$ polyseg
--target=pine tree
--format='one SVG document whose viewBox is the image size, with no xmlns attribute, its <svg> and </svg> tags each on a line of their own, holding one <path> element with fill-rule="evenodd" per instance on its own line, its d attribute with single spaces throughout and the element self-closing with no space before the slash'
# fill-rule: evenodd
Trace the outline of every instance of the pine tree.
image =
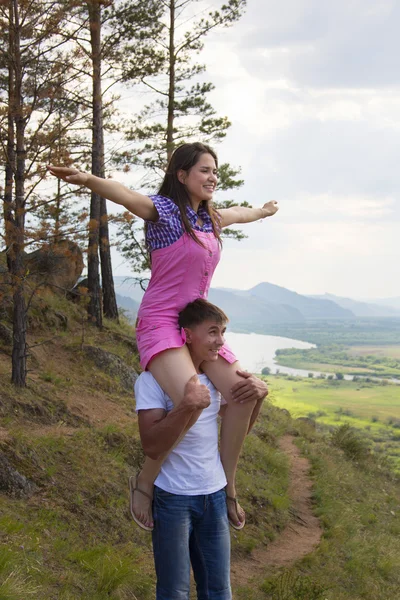
<svg viewBox="0 0 400 600">
<path fill-rule="evenodd" d="M 26 339 L 27 319 L 26 290 L 29 285 L 28 273 L 24 261 L 24 249 L 31 233 L 27 229 L 26 217 L 34 208 L 37 196 L 37 189 L 46 174 L 42 163 L 48 159 L 59 128 L 56 116 L 60 114 L 60 107 L 67 99 L 65 91 L 71 75 L 68 66 L 71 56 L 62 51 L 63 39 L 59 32 L 68 15 L 65 2 L 41 2 L 37 0 L 10 0 L 0 5 L 0 21 L 2 41 L 0 52 L 0 92 L 2 103 L 0 114 L 0 125 L 5 142 L 0 149 L 4 163 L 5 184 L 4 193 L 4 237 L 11 290 L 13 313 L 12 382 L 19 387 L 26 384 L 26 367 L 27 345 Z"/>
<path fill-rule="evenodd" d="M 205 36 L 215 28 L 230 26 L 239 19 L 246 5 L 246 0 L 230 0 L 217 10 L 210 11 L 206 17 L 198 19 L 192 16 L 197 0 L 161 0 L 159 4 L 161 11 L 158 16 L 160 27 L 159 34 L 148 47 L 145 54 L 154 59 L 154 71 L 140 76 L 140 83 L 158 97 L 154 102 L 146 106 L 132 123 L 127 131 L 127 139 L 136 142 L 134 150 L 121 154 L 119 162 L 144 166 L 160 176 L 164 169 L 175 147 L 186 141 L 200 140 L 206 143 L 218 142 L 224 138 L 231 124 L 227 117 L 217 116 L 215 110 L 207 100 L 207 96 L 214 88 L 213 84 L 205 82 L 191 82 L 205 71 L 205 65 L 194 63 L 193 58 L 203 49 Z M 127 82 L 138 82 L 138 71 L 128 63 L 123 65 L 123 79 Z"/>
</svg>

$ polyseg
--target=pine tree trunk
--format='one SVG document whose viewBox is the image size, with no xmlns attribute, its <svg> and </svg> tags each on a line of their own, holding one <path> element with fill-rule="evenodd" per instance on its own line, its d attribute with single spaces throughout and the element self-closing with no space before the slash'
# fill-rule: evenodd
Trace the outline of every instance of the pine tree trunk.
<svg viewBox="0 0 400 600">
<path fill-rule="evenodd" d="M 26 329 L 27 321 L 24 291 L 25 269 L 23 263 L 25 211 L 24 185 L 25 169 L 25 149 L 24 144 L 25 124 L 23 112 L 22 89 L 22 74 L 19 29 L 19 9 L 17 0 L 10 3 L 9 56 L 10 63 L 9 112 L 8 123 L 9 127 L 7 145 L 9 152 L 7 159 L 6 178 L 7 199 L 5 204 L 6 230 L 7 262 L 11 278 L 13 301 L 13 339 L 12 362 L 12 383 L 23 388 L 26 384 Z M 12 178 L 15 170 L 15 200 L 12 206 Z M 14 140 L 16 144 L 16 158 L 14 154 Z M 16 134 L 14 139 L 14 129 Z"/>
<path fill-rule="evenodd" d="M 101 107 L 101 40 L 100 36 L 101 30 L 101 8 L 99 2 L 88 2 L 92 56 L 93 72 L 93 84 L 92 88 L 93 108 L 92 133 L 92 173 L 97 174 L 101 167 L 102 136 Z M 100 196 L 92 192 L 91 196 L 88 253 L 88 288 L 90 299 L 88 306 L 88 315 L 98 328 L 102 328 L 102 318 L 101 295 L 99 268 L 99 244 L 100 222 Z"/>
<path fill-rule="evenodd" d="M 170 18 L 169 41 L 169 79 L 168 102 L 167 129 L 166 136 L 167 158 L 168 163 L 173 153 L 174 114 L 175 92 L 175 0 L 170 0 Z"/>
<path fill-rule="evenodd" d="M 101 198 L 100 203 L 100 250 L 101 268 L 103 299 L 103 308 L 105 317 L 118 321 L 119 318 L 113 277 L 111 257 L 109 238 L 109 233 L 107 213 L 106 202 L 104 198 Z"/>
<path fill-rule="evenodd" d="M 103 299 L 103 308 L 104 316 L 110 319 L 118 321 L 119 319 L 112 268 L 109 231 L 107 209 L 106 200 L 102 197 L 100 200 L 100 250 L 101 272 Z M 102 125 L 101 172 L 99 176 L 105 177 L 104 160 L 104 144 L 103 123 Z"/>
</svg>

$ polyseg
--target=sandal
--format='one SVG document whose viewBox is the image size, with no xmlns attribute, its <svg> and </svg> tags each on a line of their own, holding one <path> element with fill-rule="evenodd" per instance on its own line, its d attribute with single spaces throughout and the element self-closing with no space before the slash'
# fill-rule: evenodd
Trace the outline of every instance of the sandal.
<svg viewBox="0 0 400 600">
<path fill-rule="evenodd" d="M 241 524 L 239 525 L 238 525 L 229 518 L 229 512 L 228 514 L 228 519 L 230 526 L 236 530 L 240 530 L 244 528 L 245 524 L 245 519 L 239 523 Z M 226 495 L 226 500 L 234 502 L 237 514 L 239 514 L 238 511 L 238 503 L 239 505 L 237 498 Z"/>
<path fill-rule="evenodd" d="M 133 508 L 133 504 L 134 492 L 138 492 L 147 497 L 152 502 L 153 498 L 146 492 L 140 489 L 137 484 L 138 475 L 129 477 L 130 499 L 130 509 L 131 515 L 133 519 L 138 526 L 146 531 L 151 532 L 153 531 L 154 527 L 150 527 L 141 522 L 137 517 L 134 512 Z"/>
</svg>

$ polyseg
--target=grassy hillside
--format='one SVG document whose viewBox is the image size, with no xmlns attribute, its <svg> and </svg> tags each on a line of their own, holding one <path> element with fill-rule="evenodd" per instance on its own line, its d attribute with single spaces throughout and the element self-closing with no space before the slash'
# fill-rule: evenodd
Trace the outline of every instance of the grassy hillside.
<svg viewBox="0 0 400 600">
<path fill-rule="evenodd" d="M 30 370 L 27 390 L 16 390 L 9 382 L 10 348 L 5 344 L 0 345 L 0 456 L 7 460 L 8 465 L 31 482 L 31 493 L 11 495 L 4 487 L 0 492 L 0 600 L 106 600 L 149 600 L 154 598 L 154 578 L 150 537 L 133 523 L 129 515 L 127 477 L 138 470 L 143 459 L 139 441 L 133 394 L 127 387 L 121 374 L 97 365 L 87 350 L 88 345 L 101 348 L 120 357 L 127 366 L 138 368 L 130 326 L 107 323 L 102 333 L 83 325 L 81 310 L 60 298 L 48 296 L 36 303 L 30 321 Z M 324 526 L 324 536 L 319 549 L 302 561 L 279 572 L 266 564 L 256 570 L 253 580 L 235 582 L 234 597 L 240 600 L 394 600 L 400 597 L 400 484 L 379 457 L 370 457 L 367 452 L 359 454 L 356 462 L 346 454 L 346 443 L 291 419 L 278 408 L 265 403 L 262 415 L 253 432 L 246 441 L 238 477 L 240 498 L 247 511 L 247 526 L 241 533 L 232 532 L 234 564 L 245 562 L 251 575 L 254 552 L 269 544 L 292 518 L 288 493 L 288 458 L 278 447 L 279 436 L 287 432 L 295 434 L 302 452 L 312 461 L 315 510 Z M 271 377 L 272 398 L 275 404 L 286 405 L 286 381 Z"/>
<path fill-rule="evenodd" d="M 372 451 L 385 457 L 391 461 L 395 470 L 400 474 L 400 399 L 399 386 L 393 385 L 382 385 L 374 382 L 313 379 L 287 377 L 280 375 L 267 377 L 271 381 L 273 392 L 270 399 L 276 406 L 287 408 L 294 417 L 309 417 L 316 420 L 320 424 L 329 427 L 336 427 L 342 424 L 347 423 L 361 431 Z"/>
</svg>

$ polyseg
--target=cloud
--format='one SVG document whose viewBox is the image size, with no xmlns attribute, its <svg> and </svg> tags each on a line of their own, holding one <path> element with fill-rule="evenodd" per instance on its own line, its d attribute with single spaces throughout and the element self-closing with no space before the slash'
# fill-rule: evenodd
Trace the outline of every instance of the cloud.
<svg viewBox="0 0 400 600">
<path fill-rule="evenodd" d="M 305 293 L 329 292 L 360 297 L 397 296 L 400 292 L 397 274 L 400 257 L 398 238 L 400 215 L 400 171 L 398 167 L 400 122 L 400 38 L 398 30 L 400 3 L 393 0 L 338 0 L 332 3 L 316 0 L 252 0 L 244 17 L 229 29 L 215 30 L 208 38 L 199 59 L 207 64 L 205 80 L 211 80 L 216 87 L 209 99 L 219 114 L 228 116 L 233 123 L 225 140 L 217 148 L 220 160 L 241 167 L 245 184 L 241 190 L 218 194 L 220 199 L 229 198 L 259 206 L 271 199 L 279 200 L 281 209 L 275 218 L 242 227 L 250 237 L 240 244 L 226 240 L 222 260 L 214 279 L 213 285 L 246 288 L 264 280 Z"/>
<path fill-rule="evenodd" d="M 337 87 L 351 88 L 399 85 L 398 74 L 400 66 L 400 39 L 398 33 L 398 24 L 400 16 L 400 5 L 394 0 L 366 0 L 327 2 L 316 0 L 283 0 L 278 4 L 272 0 L 253 0 L 248 7 L 247 15 L 238 26 L 242 26 L 244 35 L 236 37 L 239 53 L 247 70 L 254 75 L 270 79 L 279 69 L 281 76 L 304 86 L 332 88 Z"/>
<path fill-rule="evenodd" d="M 358 222 L 359 217 L 365 220 L 385 218 L 389 215 L 393 215 L 396 207 L 396 200 L 392 197 L 385 197 L 381 198 L 364 196 L 356 196 L 346 195 L 342 196 L 331 193 L 323 193 L 325 194 L 313 195 L 302 194 L 297 198 L 292 200 L 284 215 L 292 220 L 300 220 L 321 219 L 322 215 L 330 222 L 346 218 L 347 222 L 354 221 Z"/>
<path fill-rule="evenodd" d="M 286 224 L 277 222 L 273 223 L 266 224 L 263 234 L 263 243 L 258 237 L 260 232 L 255 233 L 254 226 L 249 225 L 247 230 L 251 237 L 236 245 L 232 242 L 225 242 L 221 261 L 213 280 L 214 286 L 248 289 L 263 280 L 292 289 L 301 293 L 322 293 L 332 291 L 338 295 L 358 297 L 398 296 L 398 283 L 393 274 L 397 272 L 400 255 L 398 240 L 398 226 L 388 221 L 381 224 L 366 223 L 360 222 L 355 226 L 344 221 L 337 223 L 328 223 L 324 221 L 306 224 Z"/>
</svg>

